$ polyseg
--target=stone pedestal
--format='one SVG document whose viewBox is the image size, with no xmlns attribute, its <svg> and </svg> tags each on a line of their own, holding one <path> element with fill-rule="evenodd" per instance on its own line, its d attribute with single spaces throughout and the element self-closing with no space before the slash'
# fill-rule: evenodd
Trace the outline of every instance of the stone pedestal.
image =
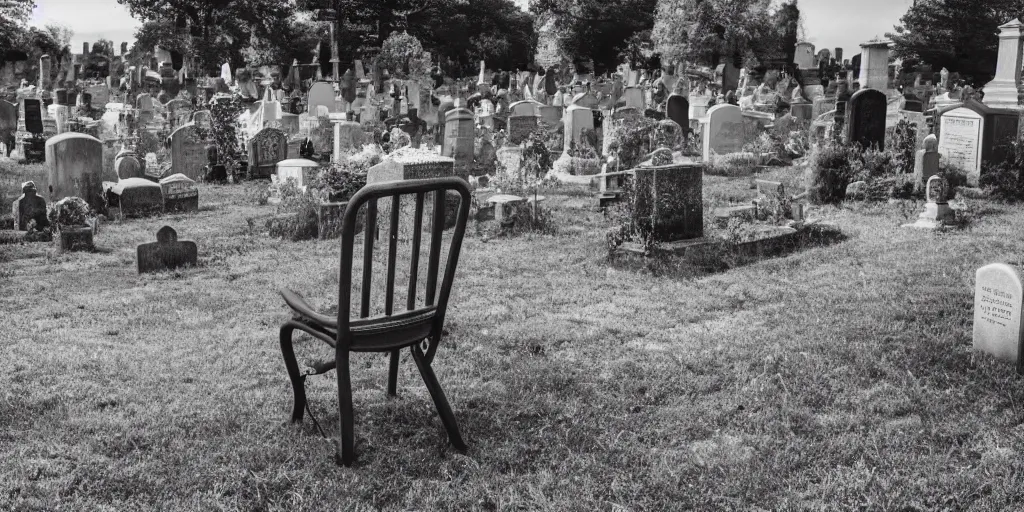
<svg viewBox="0 0 1024 512">
<path fill-rule="evenodd" d="M 861 44 L 862 51 L 861 56 L 861 65 L 859 79 L 861 89 L 875 89 L 887 95 L 889 88 L 888 66 L 889 48 L 890 42 L 873 40 Z"/>
<path fill-rule="evenodd" d="M 1018 109 L 1018 89 L 1021 83 L 1020 74 L 1022 63 L 1022 42 L 1024 42 L 1024 33 L 1022 33 L 1022 24 L 1018 19 L 1014 19 L 1000 27 L 997 64 L 995 78 L 984 86 L 985 95 L 983 102 L 992 107 Z"/>
</svg>

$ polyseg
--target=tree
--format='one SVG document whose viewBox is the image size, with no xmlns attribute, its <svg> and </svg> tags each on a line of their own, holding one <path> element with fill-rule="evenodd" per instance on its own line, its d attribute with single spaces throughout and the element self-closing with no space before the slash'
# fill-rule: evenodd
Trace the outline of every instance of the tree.
<svg viewBox="0 0 1024 512">
<path fill-rule="evenodd" d="M 658 0 L 532 0 L 530 8 L 536 15 L 547 14 L 554 16 L 556 27 L 560 34 L 559 41 L 563 51 L 574 58 L 577 64 L 587 61 L 593 61 L 596 74 L 618 67 L 620 53 L 628 50 L 630 38 L 635 34 L 652 29 L 655 23 L 655 13 Z"/>
<path fill-rule="evenodd" d="M 181 37 L 188 35 L 191 39 L 190 55 L 209 71 L 228 60 L 235 67 L 243 64 L 241 52 L 254 36 L 270 39 L 275 37 L 274 30 L 280 28 L 280 19 L 287 19 L 294 9 L 290 0 L 117 0 L 121 4 L 127 6 L 133 16 L 145 22 L 159 22 L 166 24 L 164 28 L 151 27 L 145 32 L 140 28 L 141 35 L 149 37 L 158 36 L 158 41 L 168 40 L 167 49 L 173 44 L 184 45 L 166 32 L 168 27 Z M 140 46 L 136 46 L 147 54 L 153 47 Z"/>
<path fill-rule="evenodd" d="M 408 18 L 408 32 L 417 38 L 436 60 L 450 62 L 454 68 L 445 71 L 460 75 L 476 73 L 479 60 L 485 61 L 489 68 L 511 70 L 516 68 L 525 69 L 531 62 L 536 40 L 532 16 L 522 11 L 510 0 L 476 0 L 466 5 L 451 3 L 429 10 L 422 11 Z"/>
<path fill-rule="evenodd" d="M 314 21 L 308 12 L 300 12 L 275 21 L 272 30 L 272 36 L 252 34 L 247 45 L 242 51 L 244 59 L 248 64 L 257 66 L 283 64 L 289 65 L 296 59 L 303 63 L 309 62 L 312 51 L 318 43 L 329 44 L 328 38 L 329 32 L 325 24 Z"/>
<path fill-rule="evenodd" d="M 7 61 L 17 60 L 14 55 L 8 55 L 12 52 L 18 52 L 23 49 L 18 46 L 25 34 L 25 24 L 31 15 L 34 5 L 34 0 L 0 0 L 0 63 Z"/>
<path fill-rule="evenodd" d="M 730 57 L 738 68 L 745 63 L 753 65 L 763 63 L 773 59 L 778 53 L 779 38 L 769 0 L 658 0 L 656 21 L 652 36 L 656 51 L 662 55 L 662 59 L 671 62 L 687 61 L 713 66 L 717 65 L 723 57 Z"/>
<path fill-rule="evenodd" d="M 967 81 L 980 86 L 992 79 L 996 66 L 998 39 L 995 35 L 999 26 L 1024 14 L 1024 0 L 988 0 L 981 2 L 974 0 L 918 0 L 901 19 L 901 24 L 893 28 L 894 32 L 885 35 L 893 41 L 894 56 L 905 59 L 917 59 L 936 69 L 946 68 L 952 72 L 959 72 Z"/>
</svg>

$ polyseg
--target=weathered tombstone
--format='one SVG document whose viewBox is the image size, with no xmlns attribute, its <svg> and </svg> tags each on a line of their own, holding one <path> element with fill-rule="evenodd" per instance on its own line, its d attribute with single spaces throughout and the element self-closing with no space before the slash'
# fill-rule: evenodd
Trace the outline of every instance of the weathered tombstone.
<svg viewBox="0 0 1024 512">
<path fill-rule="evenodd" d="M 159 185 L 162 191 L 164 210 L 169 212 L 176 211 L 198 211 L 198 188 L 195 181 L 182 174 L 174 174 L 164 178 L 159 181 Z"/>
<path fill-rule="evenodd" d="M 188 124 L 173 131 L 170 136 L 171 174 L 181 173 L 193 180 L 199 180 L 207 161 L 205 146 L 200 138 L 194 125 Z"/>
<path fill-rule="evenodd" d="M 442 148 L 442 156 L 453 158 L 456 164 L 461 167 L 471 165 L 474 157 L 475 141 L 475 122 L 473 113 L 469 109 L 458 108 L 448 111 L 445 115 L 445 135 Z"/>
<path fill-rule="evenodd" d="M 908 227 L 928 229 L 938 229 L 944 226 L 955 224 L 955 213 L 948 204 L 949 190 L 949 183 L 941 175 L 934 175 L 929 178 L 926 185 L 926 198 L 925 211 L 920 214 L 918 219 L 915 223 L 902 225 Z"/>
<path fill-rule="evenodd" d="M 323 106 L 327 107 L 328 112 L 333 112 L 337 110 L 334 90 L 332 84 L 325 82 L 317 82 L 311 86 L 307 95 L 307 112 L 319 115 L 317 108 L 319 106 Z"/>
<path fill-rule="evenodd" d="M 116 156 L 114 162 L 114 170 L 119 180 L 130 178 L 140 178 L 144 176 L 144 169 L 142 162 L 134 152 L 123 148 Z"/>
<path fill-rule="evenodd" d="M 137 248 L 138 273 L 144 273 L 175 269 L 188 266 L 197 266 L 198 254 L 196 243 L 189 241 L 178 241 L 177 234 L 174 229 L 168 226 L 164 226 L 157 233 L 157 242 L 153 243 L 141 244 Z"/>
<path fill-rule="evenodd" d="M 187 123 L 192 113 L 192 107 L 191 103 L 182 99 L 173 99 L 165 105 L 167 115 L 167 119 L 170 125 L 172 131 L 178 127 Z"/>
<path fill-rule="evenodd" d="M 263 128 L 247 142 L 248 158 L 248 168 L 250 177 L 255 178 L 269 179 L 275 172 L 277 163 L 287 158 L 287 137 L 283 131 L 273 128 Z"/>
<path fill-rule="evenodd" d="M 68 101 L 68 93 L 67 89 L 59 88 L 54 91 L 55 100 L 58 105 L 70 106 L 70 103 Z"/>
<path fill-rule="evenodd" d="M 333 149 L 334 135 L 333 126 L 327 117 L 321 117 L 317 119 L 317 124 L 310 130 L 309 137 L 312 147 L 313 153 L 319 158 L 328 158 L 332 153 Z"/>
<path fill-rule="evenodd" d="M 633 214 L 633 222 L 648 224 L 645 228 L 650 229 L 657 241 L 669 242 L 703 237 L 703 211 L 702 186 L 703 168 L 700 163 L 688 163 L 649 167 L 640 167 L 635 169 L 635 191 L 632 208 Z"/>
<path fill-rule="evenodd" d="M 22 184 L 22 195 L 12 204 L 12 212 L 14 228 L 20 231 L 26 231 L 30 222 L 35 221 L 36 228 L 41 229 L 49 226 L 46 201 L 42 197 L 38 196 L 36 187 L 34 182 L 29 181 Z"/>
<path fill-rule="evenodd" d="M 333 128 L 334 132 L 333 137 L 333 153 L 335 161 L 339 161 L 342 157 L 342 153 L 361 149 L 363 141 L 363 130 L 359 123 L 352 121 L 335 121 Z"/>
<path fill-rule="evenodd" d="M 515 145 L 519 144 L 528 138 L 538 127 L 538 116 L 534 115 L 521 115 L 512 115 L 508 120 L 508 142 Z"/>
<path fill-rule="evenodd" d="M 155 214 L 163 212 L 163 199 L 162 190 L 160 185 L 144 178 L 128 178 L 120 180 L 111 186 L 107 192 L 109 204 L 117 204 L 122 215 L 126 217 L 134 217 Z"/>
<path fill-rule="evenodd" d="M 866 148 L 884 149 L 885 127 L 887 111 L 887 99 L 885 94 L 875 89 L 861 89 L 853 94 L 847 104 L 846 127 L 846 140 L 850 143 L 858 143 Z"/>
<path fill-rule="evenodd" d="M 578 147 L 583 141 L 583 131 L 586 129 L 594 130 L 594 125 L 593 110 L 579 106 L 571 106 L 565 111 L 564 124 L 564 132 L 563 153 L 567 153 L 575 143 Z"/>
<path fill-rule="evenodd" d="M 689 131 L 689 101 L 685 96 L 677 94 L 671 94 L 666 101 L 666 114 L 668 118 L 675 122 L 685 131 Z"/>
<path fill-rule="evenodd" d="M 939 121 L 937 129 L 939 142 L 938 151 L 945 161 L 965 171 L 971 185 L 978 186 L 983 162 L 997 161 L 1006 156 L 1003 152 L 1007 150 L 1007 144 L 1017 136 L 1019 118 L 1016 110 L 1002 109 L 993 109 L 974 100 L 969 100 L 960 105 L 938 111 Z"/>
<path fill-rule="evenodd" d="M 1020 343 L 1024 334 L 1021 312 L 1024 289 L 1018 272 L 1015 268 L 1005 264 L 997 263 L 984 266 L 976 272 L 973 336 L 973 348 L 1001 359 L 1016 362 L 1018 373 L 1024 373 L 1024 364 L 1022 364 Z"/>
<path fill-rule="evenodd" d="M 645 106 L 643 92 L 639 87 L 626 87 L 624 90 L 620 101 L 624 102 L 625 107 L 636 108 L 643 112 Z"/>
<path fill-rule="evenodd" d="M 45 144 L 45 158 L 48 168 L 48 189 L 50 202 L 55 202 L 68 197 L 81 197 L 95 210 L 102 211 L 104 204 L 102 184 L 103 152 L 102 144 L 98 139 L 85 134 L 72 132 L 58 135 L 47 140 Z"/>
<path fill-rule="evenodd" d="M 18 105 L 0 99 L 0 144 L 6 145 L 6 153 L 2 156 L 8 156 L 13 150 L 16 143 L 16 134 L 18 126 Z"/>
<path fill-rule="evenodd" d="M 738 106 L 725 104 L 719 104 L 710 108 L 707 113 L 707 119 L 704 123 L 703 138 L 703 157 L 705 162 L 709 162 L 713 155 L 722 155 L 741 151 L 743 142 L 744 131 L 743 116 Z"/>
<path fill-rule="evenodd" d="M 317 162 L 310 160 L 298 158 L 294 158 L 278 162 L 276 170 L 276 178 L 278 182 L 283 182 L 291 179 L 295 182 L 296 186 L 303 190 L 314 177 L 319 170 L 320 166 Z"/>
<path fill-rule="evenodd" d="M 930 134 L 924 140 L 924 148 L 916 152 L 915 159 L 914 177 L 915 183 L 922 185 L 939 172 L 939 163 L 938 140 L 934 134 Z"/>
</svg>

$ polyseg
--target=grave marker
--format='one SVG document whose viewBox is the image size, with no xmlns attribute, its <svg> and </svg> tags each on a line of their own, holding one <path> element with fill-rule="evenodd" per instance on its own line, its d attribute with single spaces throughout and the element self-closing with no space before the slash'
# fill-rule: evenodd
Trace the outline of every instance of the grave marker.
<svg viewBox="0 0 1024 512">
<path fill-rule="evenodd" d="M 324 82 L 317 82 L 311 86 L 307 95 L 307 110 L 309 113 L 319 115 L 317 107 L 322 106 L 326 107 L 329 113 L 337 110 L 335 96 L 333 87 L 330 83 Z"/>
<path fill-rule="evenodd" d="M 977 270 L 974 309 L 973 347 L 998 358 L 1016 362 L 1018 373 L 1024 373 L 1024 367 L 1021 363 L 1020 348 L 1024 325 L 1021 320 L 1022 295 L 1024 291 L 1019 274 L 1015 268 L 1005 264 L 998 263 L 985 266 Z"/>
<path fill-rule="evenodd" d="M 966 172 L 976 183 L 980 176 L 982 157 L 981 145 L 984 126 L 984 117 L 973 110 L 965 108 L 957 108 L 941 114 L 940 121 L 938 152 L 946 162 Z"/>
<path fill-rule="evenodd" d="M 54 136 L 45 142 L 45 158 L 48 169 L 48 189 L 50 202 L 55 202 L 68 197 L 81 197 L 95 210 L 102 211 L 104 206 L 102 183 L 103 151 L 102 143 L 98 139 L 85 134 L 72 132 Z"/>
<path fill-rule="evenodd" d="M 709 162 L 713 155 L 721 155 L 738 152 L 742 150 L 744 131 L 744 123 L 742 114 L 738 106 L 723 104 L 719 104 L 710 108 L 707 113 L 707 119 L 704 123 L 703 142 L 703 157 L 705 162 Z"/>
<path fill-rule="evenodd" d="M 207 162 L 206 150 L 194 125 L 189 124 L 178 128 L 171 133 L 170 140 L 171 166 L 171 174 L 183 174 L 191 179 L 196 180 L 200 179 Z"/>
<path fill-rule="evenodd" d="M 174 211 L 198 211 L 198 188 L 195 182 L 182 174 L 173 174 L 158 181 L 162 191 L 164 210 L 169 212 Z"/>
<path fill-rule="evenodd" d="M 677 94 L 671 94 L 666 102 L 666 114 L 668 118 L 677 123 L 684 132 L 689 131 L 689 101 L 685 96 Z"/>
<path fill-rule="evenodd" d="M 248 172 L 251 177 L 269 179 L 275 172 L 277 163 L 287 158 L 287 137 L 283 131 L 273 128 L 263 128 L 247 142 L 248 162 Z"/>
<path fill-rule="evenodd" d="M 854 93 L 847 102 L 846 125 L 846 140 L 850 143 L 859 143 L 865 148 L 884 149 L 885 129 L 887 110 L 887 99 L 884 93 L 874 89 L 861 89 Z"/>
<path fill-rule="evenodd" d="M 137 258 L 138 270 L 140 274 L 197 265 L 198 253 L 195 242 L 189 241 L 178 241 L 176 231 L 169 226 L 165 226 L 157 232 L 157 242 L 153 243 L 142 244 L 137 247 Z"/>
</svg>

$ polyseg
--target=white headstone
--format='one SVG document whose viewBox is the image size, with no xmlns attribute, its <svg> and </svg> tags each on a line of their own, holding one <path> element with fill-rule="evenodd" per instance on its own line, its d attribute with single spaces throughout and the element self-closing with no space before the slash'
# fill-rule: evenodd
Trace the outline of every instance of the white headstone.
<svg viewBox="0 0 1024 512">
<path fill-rule="evenodd" d="M 337 111 L 334 89 L 330 83 L 324 82 L 317 82 L 310 87 L 307 97 L 307 111 L 311 113 L 317 113 L 317 107 L 322 105 L 327 107 L 329 112 Z"/>
<path fill-rule="evenodd" d="M 1019 355 L 1019 347 L 1022 334 L 1021 309 L 1024 289 L 1017 271 L 1008 265 L 999 263 L 988 265 L 979 269 L 976 274 L 976 283 L 974 311 L 973 344 L 974 348 L 1006 360 L 1017 362 Z"/>
<path fill-rule="evenodd" d="M 984 131 L 984 120 L 982 116 L 973 110 L 965 108 L 957 108 L 940 115 L 940 131 L 938 151 L 944 161 L 965 171 L 971 183 L 977 183 L 980 176 L 982 157 L 981 144 Z"/>
<path fill-rule="evenodd" d="M 582 131 L 585 129 L 594 129 L 593 111 L 588 108 L 577 106 L 572 106 L 565 111 L 564 124 L 564 141 L 563 152 L 568 152 L 572 143 L 579 145 L 582 140 Z"/>
<path fill-rule="evenodd" d="M 743 142 L 743 117 L 739 107 L 728 104 L 720 104 L 712 107 L 707 111 L 707 119 L 704 124 L 703 143 L 703 156 L 705 161 L 710 161 L 712 155 L 722 155 L 741 151 Z"/>
</svg>

